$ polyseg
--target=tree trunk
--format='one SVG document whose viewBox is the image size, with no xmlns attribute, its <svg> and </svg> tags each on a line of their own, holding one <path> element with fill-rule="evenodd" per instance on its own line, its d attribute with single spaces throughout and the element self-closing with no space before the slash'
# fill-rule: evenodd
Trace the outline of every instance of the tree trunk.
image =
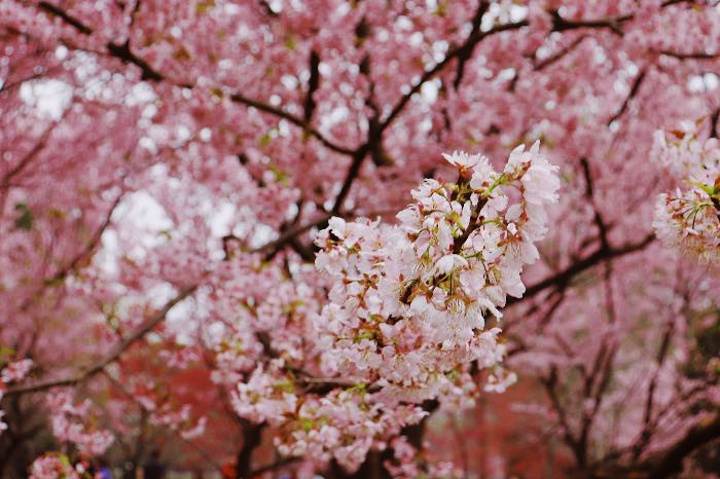
<svg viewBox="0 0 720 479">
<path fill-rule="evenodd" d="M 255 425 L 248 422 L 243 424 L 243 444 L 239 451 L 237 456 L 236 479 L 251 479 L 251 475 L 253 470 L 252 463 L 252 456 L 255 449 L 261 444 L 262 438 L 262 432 L 265 424 Z"/>
</svg>

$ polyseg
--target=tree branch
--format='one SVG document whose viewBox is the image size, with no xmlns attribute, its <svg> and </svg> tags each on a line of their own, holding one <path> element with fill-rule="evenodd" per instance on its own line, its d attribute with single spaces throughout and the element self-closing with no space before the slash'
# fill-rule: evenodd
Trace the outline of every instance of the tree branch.
<svg viewBox="0 0 720 479">
<path fill-rule="evenodd" d="M 303 120 L 279 108 L 267 104 L 254 99 L 249 98 L 239 93 L 234 93 L 229 96 L 231 101 L 255 108 L 264 112 L 286 120 L 302 129 L 320 141 L 325 146 L 329 149 L 347 156 L 353 155 L 355 150 L 343 147 L 335 144 L 326 138 L 318 131 L 310 126 Z"/>
<path fill-rule="evenodd" d="M 702 446 L 716 439 L 720 438 L 720 415 L 716 415 L 713 419 L 707 422 L 699 424 L 689 430 L 685 436 L 664 452 L 659 460 L 650 462 L 655 464 L 651 468 L 651 472 L 650 476 L 654 479 L 665 479 L 672 476 L 681 470 L 683 460 L 697 449 Z"/>
<path fill-rule="evenodd" d="M 298 461 L 299 459 L 295 457 L 286 457 L 288 458 L 283 458 L 273 463 L 263 466 L 259 467 L 255 469 L 250 473 L 250 477 L 259 477 L 266 473 L 274 470 L 294 463 Z"/>
<path fill-rule="evenodd" d="M 459 52 L 455 80 L 453 81 L 453 85 L 456 91 L 458 89 L 462 81 L 467 61 L 471 58 L 476 44 L 473 44 L 464 49 Z M 470 35 L 470 37 L 477 35 L 481 28 L 482 18 L 488 10 L 490 5 L 488 1 L 484 0 L 479 3 L 478 8 L 472 22 L 472 29 Z"/>
<path fill-rule="evenodd" d="M 558 421 L 562 430 L 564 440 L 573 452 L 576 457 L 578 464 L 584 463 L 584 451 L 580 450 L 578 442 L 573 433 L 568 422 L 565 410 L 561 403 L 556 391 L 557 381 L 557 367 L 551 366 L 549 377 L 539 379 L 549 397 L 552 406 L 558 416 Z"/>
<path fill-rule="evenodd" d="M 337 145 L 326 138 L 318 131 L 309 126 L 305 121 L 280 109 L 254 99 L 250 99 L 239 93 L 235 93 L 230 96 L 231 101 L 253 107 L 262 111 L 287 120 L 295 125 L 300 127 L 309 134 L 317 139 L 330 150 L 349 156 L 353 154 L 354 150 Z M 168 81 L 177 86 L 193 89 L 193 85 L 175 83 L 153 68 L 148 62 L 134 54 L 130 49 L 129 40 L 123 44 L 107 43 L 106 48 L 110 56 L 114 57 L 127 64 L 133 64 L 141 69 L 141 76 L 143 80 L 155 82 Z M 84 35 L 90 35 L 95 31 L 60 8 L 45 1 L 38 2 L 39 9 L 58 17 Z"/>
<path fill-rule="evenodd" d="M 58 17 L 84 35 L 92 35 L 93 30 L 60 8 L 46 1 L 40 1 L 38 4 L 38 8 L 50 14 Z"/>
<path fill-rule="evenodd" d="M 586 28 L 605 29 L 610 29 L 615 35 L 623 36 L 624 33 L 621 28 L 624 23 L 634 18 L 634 14 L 610 18 L 589 20 L 568 20 L 563 18 L 556 9 L 550 12 L 553 24 L 553 30 L 557 32 L 561 32 L 570 30 Z"/>
<path fill-rule="evenodd" d="M 114 346 L 109 353 L 85 370 L 65 378 L 42 380 L 31 384 L 12 387 L 5 391 L 5 395 L 9 396 L 42 391 L 58 387 L 75 385 L 103 371 L 105 367 L 119 358 L 128 348 L 147 334 L 164 319 L 171 309 L 190 295 L 197 289 L 197 285 L 192 285 L 181 290 L 179 294 L 169 301 L 144 324 L 135 330 L 134 332 Z"/>
<path fill-rule="evenodd" d="M 167 428 L 170 432 L 183 442 L 196 450 L 203 458 L 207 463 L 220 470 L 221 466 L 213 459 L 212 455 L 192 441 L 186 439 L 176 430 L 172 428 Z M 110 374 L 103 370 L 104 376 L 120 391 L 135 402 L 139 406 L 141 410 L 148 414 L 153 412 L 142 402 L 137 400 L 132 392 L 121 382 L 116 379 Z"/>
<path fill-rule="evenodd" d="M 486 32 L 476 31 L 469 35 L 465 42 L 461 45 L 448 53 L 444 59 L 429 70 L 425 71 L 418 82 L 412 86 L 409 92 L 402 97 L 395 105 L 386 119 L 382 121 L 380 128 L 382 132 L 389 127 L 402 111 L 413 96 L 418 93 L 424 84 L 440 72 L 453 60 L 465 54 L 468 50 L 472 51 L 478 43 L 488 37 L 497 33 L 519 29 L 530 24 L 524 19 L 522 21 L 497 26 Z"/>
<path fill-rule="evenodd" d="M 710 129 L 709 138 L 718 138 L 718 121 L 720 118 L 720 107 L 714 111 L 710 117 Z"/>
<path fill-rule="evenodd" d="M 534 71 L 540 71 L 550 66 L 563 58 L 570 53 L 580 45 L 588 36 L 586 35 L 580 35 L 569 45 L 553 55 L 539 62 L 534 64 Z"/>
<path fill-rule="evenodd" d="M 320 76 L 319 72 L 320 58 L 318 54 L 315 50 L 312 50 L 310 55 L 309 64 L 310 77 L 308 83 L 308 91 L 307 91 L 304 103 L 304 122 L 307 126 L 310 124 L 314 111 L 316 107 L 316 103 L 313 97 L 319 86 Z"/>
<path fill-rule="evenodd" d="M 628 95 L 625 99 L 619 110 L 607 121 L 608 126 L 618 119 L 624 114 L 627 109 L 629 105 L 631 100 L 636 96 L 643 81 L 645 79 L 646 71 L 642 70 L 636 78 L 633 83 L 630 91 Z"/>
<path fill-rule="evenodd" d="M 480 213 L 483 208 L 487 203 L 488 199 L 483 197 L 484 198 L 478 198 L 477 204 L 472 212 L 467 226 L 460 237 L 454 240 L 453 249 L 453 254 L 458 254 L 461 252 L 462 248 L 469 237 L 476 228 Z"/>
<path fill-rule="evenodd" d="M 604 250 L 609 249 L 608 232 L 608 228 L 603 219 L 595 202 L 594 193 L 594 184 L 590 170 L 590 166 L 587 158 L 584 157 L 580 159 L 580 163 L 586 185 L 586 196 L 593 207 L 594 213 L 594 221 L 597 227 L 600 241 L 600 248 Z"/>
<path fill-rule="evenodd" d="M 643 249 L 652 242 L 655 238 L 654 234 L 648 234 L 644 239 L 637 243 L 632 243 L 617 248 L 599 249 L 589 256 L 570 265 L 563 270 L 528 287 L 525 292 L 522 298 L 508 298 L 507 305 L 511 305 L 536 295 L 547 288 L 553 286 L 566 286 L 574 277 L 583 272 L 602 262 L 623 256 Z"/>
<path fill-rule="evenodd" d="M 662 50 L 659 52 L 663 55 L 672 57 L 681 60 L 691 59 L 694 60 L 711 60 L 715 59 L 720 58 L 720 54 L 717 53 L 713 54 L 702 52 L 689 52 L 685 53 L 681 52 L 677 52 L 670 50 Z"/>
<path fill-rule="evenodd" d="M 643 428 L 641 433 L 637 442 L 633 447 L 633 458 L 636 459 L 640 456 L 650 437 L 653 426 L 652 420 L 655 394 L 658 378 L 668 352 L 675 323 L 674 317 L 671 317 L 666 324 L 659 349 L 656 358 L 657 366 L 651 379 L 648 387 L 648 391 L 644 407 L 643 420 Z"/>
<path fill-rule="evenodd" d="M 258 253 L 267 252 L 273 250 L 278 250 L 288 244 L 299 235 L 315 227 L 317 227 L 327 222 L 332 216 L 331 214 L 325 214 L 317 220 L 292 228 L 285 232 L 278 238 L 250 251 L 250 253 Z"/>
<path fill-rule="evenodd" d="M 50 279 L 45 281 L 45 284 L 52 284 L 62 280 L 71 272 L 75 271 L 78 265 L 82 261 L 89 256 L 90 256 L 100 242 L 105 231 L 109 226 L 111 222 L 113 213 L 124 196 L 120 193 L 111 206 L 103 222 L 92 237 L 86 247 L 75 256 L 67 265 L 62 268 Z"/>
</svg>

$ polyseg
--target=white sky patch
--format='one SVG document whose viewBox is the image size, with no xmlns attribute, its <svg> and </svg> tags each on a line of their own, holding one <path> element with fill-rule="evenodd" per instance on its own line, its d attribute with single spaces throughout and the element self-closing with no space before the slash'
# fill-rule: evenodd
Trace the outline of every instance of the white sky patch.
<svg viewBox="0 0 720 479">
<path fill-rule="evenodd" d="M 182 301 L 171 309 L 166 316 L 166 327 L 168 331 L 175 336 L 177 343 L 184 345 L 191 345 L 196 342 L 195 333 L 197 329 L 197 322 L 195 318 L 194 310 L 192 301 Z"/>
<path fill-rule="evenodd" d="M 219 207 L 215 209 L 213 213 L 209 218 L 209 223 L 212 235 L 215 238 L 220 238 L 230 233 L 231 223 L 236 212 L 235 206 L 230 202 L 223 202 Z"/>
<path fill-rule="evenodd" d="M 121 203 L 116 210 L 118 222 L 128 226 L 133 230 L 138 232 L 133 246 L 128 253 L 129 257 L 144 258 L 149 250 L 168 240 L 167 236 L 161 232 L 173 229 L 173 224 L 162 206 L 149 193 L 142 191 L 129 194 Z"/>
</svg>

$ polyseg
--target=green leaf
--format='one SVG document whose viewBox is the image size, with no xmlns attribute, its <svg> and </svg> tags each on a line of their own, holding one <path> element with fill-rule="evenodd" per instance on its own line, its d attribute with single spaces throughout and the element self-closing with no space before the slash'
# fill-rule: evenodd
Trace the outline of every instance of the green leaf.
<svg viewBox="0 0 720 479">
<path fill-rule="evenodd" d="M 20 202 L 15 205 L 15 209 L 19 214 L 14 223 L 15 227 L 23 230 L 28 231 L 32 229 L 34 220 L 34 216 L 32 212 L 29 208 L 26 203 Z"/>
<path fill-rule="evenodd" d="M 260 145 L 262 148 L 267 147 L 272 140 L 270 133 L 266 133 L 261 136 L 259 141 Z"/>
<path fill-rule="evenodd" d="M 310 418 L 301 417 L 297 420 L 300 426 L 304 432 L 308 432 L 314 428 L 315 422 L 314 420 Z"/>
<path fill-rule="evenodd" d="M 691 182 L 692 185 L 697 187 L 706 193 L 711 197 L 712 197 L 716 194 L 715 190 L 712 186 L 706 185 L 702 183 L 696 182 Z"/>
</svg>

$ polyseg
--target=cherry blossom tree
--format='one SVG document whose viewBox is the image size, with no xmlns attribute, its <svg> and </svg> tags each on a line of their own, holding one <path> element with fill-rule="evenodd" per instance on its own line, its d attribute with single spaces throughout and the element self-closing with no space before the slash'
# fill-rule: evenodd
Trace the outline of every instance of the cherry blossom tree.
<svg viewBox="0 0 720 479">
<path fill-rule="evenodd" d="M 237 430 L 236 473 L 239 478 L 284 471 L 333 477 L 443 477 L 459 472 L 424 447 L 430 418 L 475 417 L 517 379 L 531 393 L 502 412 L 526 417 L 511 434 L 552 438 L 566 458 L 564 471 L 548 469 L 550 477 L 672 477 L 675 473 L 710 474 L 720 432 L 718 377 L 720 161 L 717 133 L 720 110 L 720 11 L 713 0 L 527 1 L 166 0 L 0 0 L 0 354 L 2 405 L 0 468 L 15 478 L 9 462 L 42 453 L 31 445 L 44 429 L 55 434 L 57 449 L 32 464 L 35 478 L 81 475 L 71 464 L 74 454 L 100 454 L 128 430 L 136 437 L 168 437 L 200 450 L 225 417 Z M 485 451 L 481 472 L 512 473 L 511 451 L 498 446 Z M 182 378 L 201 373 L 193 389 Z"/>
</svg>

